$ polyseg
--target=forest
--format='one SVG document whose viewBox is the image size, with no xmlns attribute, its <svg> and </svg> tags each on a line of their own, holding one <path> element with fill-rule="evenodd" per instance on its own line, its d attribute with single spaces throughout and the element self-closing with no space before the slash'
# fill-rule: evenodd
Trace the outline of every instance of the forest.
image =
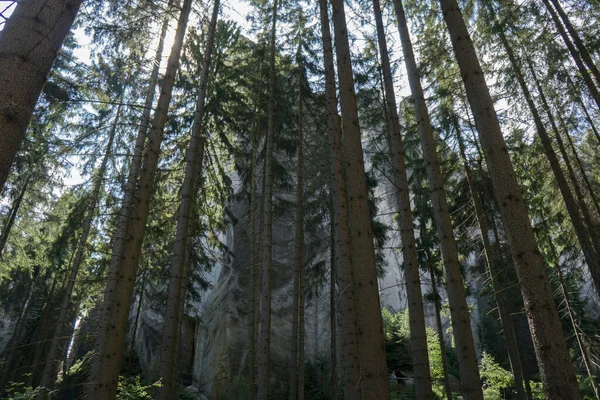
<svg viewBox="0 0 600 400">
<path fill-rule="evenodd" d="M 401 400 L 600 399 L 600 2 L 591 0 L 0 0 L 0 399 L 177 400 Z"/>
</svg>

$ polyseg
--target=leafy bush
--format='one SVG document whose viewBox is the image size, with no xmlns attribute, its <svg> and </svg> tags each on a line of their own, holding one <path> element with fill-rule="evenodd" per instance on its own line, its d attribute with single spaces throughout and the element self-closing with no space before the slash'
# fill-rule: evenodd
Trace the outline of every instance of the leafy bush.
<svg viewBox="0 0 600 400">
<path fill-rule="evenodd" d="M 481 378 L 484 382 L 484 398 L 491 400 L 501 400 L 505 398 L 505 394 L 511 390 L 514 386 L 513 378 L 511 373 L 500 366 L 491 355 L 484 351 L 480 369 L 480 374 Z"/>
<path fill-rule="evenodd" d="M 161 386 L 160 380 L 149 385 L 142 385 L 141 381 L 139 376 L 133 377 L 127 377 L 120 376 L 119 379 L 117 395 L 117 400 L 152 400 L 152 391 L 157 387 Z"/>
<path fill-rule="evenodd" d="M 42 388 L 25 387 L 23 383 L 17 382 L 9 382 L 6 392 L 8 393 L 8 400 L 34 400 L 39 393 Z"/>
<path fill-rule="evenodd" d="M 248 398 L 250 390 L 250 386 L 249 382 L 247 378 L 243 376 L 234 376 L 232 380 L 229 385 L 228 390 L 225 396 L 225 400 L 244 400 Z"/>
<path fill-rule="evenodd" d="M 401 312 L 394 314 L 387 309 L 383 309 L 382 312 L 385 338 L 386 356 L 387 365 L 389 371 L 412 371 L 412 363 L 410 349 L 410 342 L 408 322 L 408 316 L 407 312 Z"/>
<path fill-rule="evenodd" d="M 588 376 L 577 376 L 580 390 L 583 396 L 584 400 L 592 400 L 596 399 L 593 386 L 592 385 L 592 380 L 593 379 Z M 593 378 L 596 379 L 596 377 Z"/>
</svg>

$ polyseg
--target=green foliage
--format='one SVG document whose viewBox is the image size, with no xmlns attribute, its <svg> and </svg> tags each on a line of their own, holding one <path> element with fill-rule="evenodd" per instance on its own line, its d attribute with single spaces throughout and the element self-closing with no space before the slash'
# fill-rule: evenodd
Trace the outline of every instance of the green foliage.
<svg viewBox="0 0 600 400">
<path fill-rule="evenodd" d="M 430 364 L 430 368 L 431 376 L 432 380 L 442 381 L 444 378 L 443 363 L 441 349 L 437 333 L 431 328 L 427 328 L 427 346 Z"/>
<path fill-rule="evenodd" d="M 408 322 L 408 311 L 394 313 L 384 308 L 382 312 L 385 340 L 386 358 L 388 370 L 393 371 L 412 371 L 412 364 L 410 352 L 410 332 Z"/>
<path fill-rule="evenodd" d="M 391 398 L 393 400 L 411 400 L 416 399 L 416 392 L 414 386 L 410 386 L 400 389 L 397 383 L 390 382 Z"/>
<path fill-rule="evenodd" d="M 545 399 L 545 397 L 543 391 L 541 382 L 530 381 L 530 385 L 531 385 L 532 396 L 534 400 L 541 400 Z"/>
<path fill-rule="evenodd" d="M 9 382 L 8 386 L 6 390 L 8 396 L 8 400 L 35 400 L 36 396 L 40 393 L 41 388 L 33 388 L 29 386 L 25 387 L 23 383 L 19 382 Z"/>
<path fill-rule="evenodd" d="M 85 384 L 89 377 L 91 366 L 91 359 L 93 355 L 92 350 L 84 355 L 81 359 L 77 360 L 71 367 L 66 375 L 67 376 L 61 375 L 56 383 L 57 390 L 61 393 L 72 398 L 78 398 L 85 395 Z"/>
<path fill-rule="evenodd" d="M 81 230 L 81 220 L 89 199 L 87 188 L 116 109 L 114 101 L 126 103 L 92 231 L 84 267 L 78 279 L 72 303 L 84 311 L 101 298 L 123 183 L 131 157 L 132 139 L 138 130 L 140 109 L 128 104 L 142 104 L 156 33 L 167 9 L 158 2 L 124 2 L 91 0 L 81 23 L 92 40 L 90 63 L 80 63 L 73 51 L 77 47 L 74 35 L 68 39 L 60 52 L 0 201 L 0 229 L 6 230 L 9 214 L 23 187 L 27 189 L 0 261 L 0 315 L 14 321 L 28 305 L 17 363 L 28 359 L 41 313 L 56 302 Z M 494 96 L 498 101 L 499 117 L 532 221 L 536 222 L 539 247 L 551 272 L 560 262 L 565 268 L 565 285 L 578 322 L 593 355 L 599 353 L 598 319 L 590 316 L 588 300 L 582 290 L 587 276 L 578 242 L 545 157 L 534 134 L 531 119 L 496 35 L 503 27 L 521 62 L 531 59 L 557 119 L 564 118 L 559 130 L 571 135 L 594 190 L 600 192 L 600 156 L 591 123 L 598 125 L 598 114 L 571 64 L 548 16 L 536 1 L 517 7 L 511 0 L 493 3 L 497 14 L 506 25 L 492 22 L 483 4 L 470 0 L 460 3 L 469 27 L 479 33 L 473 38 Z M 265 155 L 262 140 L 267 125 L 268 45 L 270 1 L 254 0 L 252 39 L 235 22 L 220 20 L 207 92 L 203 178 L 191 228 L 189 281 L 186 312 L 201 314 L 193 308 L 208 285 L 204 273 L 223 258 L 229 260 L 232 253 L 219 239 L 237 220 L 228 207 L 236 199 L 248 200 L 252 162 L 262 167 Z M 327 282 L 330 211 L 326 109 L 324 103 L 318 23 L 308 2 L 282 2 L 277 45 L 275 169 L 275 217 L 283 217 L 295 207 L 289 196 L 295 185 L 298 91 L 303 89 L 305 120 L 305 205 L 308 291 L 313 294 Z M 472 205 L 453 136 L 457 129 L 465 134 L 467 164 L 471 164 L 490 220 L 498 215 L 461 82 L 438 3 L 407 0 L 406 5 L 436 139 L 461 259 L 481 250 Z M 161 311 L 167 296 L 163 290 L 171 255 L 184 156 L 193 115 L 205 34 L 198 27 L 190 27 L 172 104 L 146 234 L 136 293 L 149 306 Z M 384 181 L 389 180 L 388 129 L 376 45 L 371 27 L 371 3 L 363 1 L 356 11 L 356 2 L 348 2 L 348 12 L 362 26 L 352 45 L 356 89 L 364 140 L 371 215 L 377 216 L 389 196 Z M 401 101 L 404 146 L 414 208 L 419 263 L 438 277 L 441 264 L 429 197 L 429 187 L 409 98 Z M 503 398 L 512 387 L 498 334 L 500 329 L 492 318 L 484 318 L 481 325 L 483 358 L 481 367 L 486 399 Z M 383 312 L 388 369 L 412 371 L 407 313 Z M 119 399 L 147 399 L 155 385 L 140 380 L 141 367 L 134 356 L 126 358 L 126 370 L 119 384 Z M 578 28 L 593 54 L 600 46 L 596 29 L 600 8 L 586 0 L 567 10 L 575 19 L 589 21 Z M 58 388 L 79 395 L 89 374 L 89 354 L 73 365 Z M 307 391 L 314 400 L 326 396 L 327 359 L 308 365 Z M 442 357 L 436 330 L 427 329 L 427 341 L 435 392 L 441 397 Z M 373 227 L 379 273 L 383 270 L 389 236 L 397 234 L 374 216 Z M 228 383 L 231 399 L 246 399 L 248 382 L 238 376 Z M 36 390 L 18 382 L 11 385 L 13 399 L 32 398 Z M 515 284 L 504 291 L 514 313 L 523 307 Z M 82 174 L 84 183 L 70 189 L 63 178 L 69 171 Z M 389 43 L 395 78 L 399 78 L 397 44 Z M 459 376 L 454 350 L 447 348 L 450 374 Z M 299 77 L 294 51 L 301 47 L 305 74 Z M 509 253 L 502 230 L 496 241 L 506 259 Z M 572 334 L 567 336 L 575 362 L 580 357 Z M 383 2 L 385 20 L 392 25 L 391 2 Z M 590 378 L 579 379 L 585 397 L 590 394 Z M 253 139 L 259 142 L 257 160 L 251 158 Z M 571 322 L 564 317 L 564 332 L 573 333 Z M 426 300 L 439 301 L 439 293 L 428 293 Z M 234 173 L 241 181 L 234 198 Z M 534 394 L 541 399 L 541 387 L 534 382 Z M 559 311 L 564 311 L 563 298 L 556 298 Z M 284 386 L 273 388 L 273 393 L 286 392 Z M 548 242 L 552 241 L 558 253 L 553 255 Z M 552 272 L 553 289 L 559 288 Z M 586 188 L 587 203 L 593 201 Z M 591 118 L 582 114 L 589 107 Z M 409 391 L 396 398 L 409 398 Z M 191 396 L 183 391 L 177 397 Z"/>
<path fill-rule="evenodd" d="M 305 374 L 305 395 L 307 399 L 324 400 L 330 400 L 330 380 L 327 374 L 330 371 L 329 366 L 329 358 L 324 354 L 314 362 L 309 361 L 306 363 Z M 286 398 L 289 392 L 287 392 L 280 398 Z"/>
<path fill-rule="evenodd" d="M 229 382 L 227 391 L 223 398 L 225 400 L 245 400 L 249 398 L 250 385 L 247 377 L 243 376 L 234 376 L 231 382 Z M 187 400 L 184 398 L 179 396 L 178 400 Z"/>
<path fill-rule="evenodd" d="M 408 315 L 408 311 L 393 313 L 387 309 L 383 309 L 382 314 L 384 329 L 387 365 L 389 370 L 393 370 L 397 373 L 408 372 L 412 371 L 412 362 L 410 352 L 410 333 Z M 445 378 L 444 373 L 443 362 L 440 344 L 436 331 L 429 326 L 426 330 L 427 336 L 427 345 L 430 368 L 434 391 L 440 399 L 444 397 L 443 383 Z M 446 347 L 446 354 L 449 365 L 449 373 L 457 377 L 459 376 L 458 365 L 458 361 L 454 349 Z M 407 399 L 411 398 L 411 390 L 406 390 L 401 393 L 395 395 L 394 399 Z"/>
<path fill-rule="evenodd" d="M 480 374 L 481 378 L 484 382 L 484 398 L 492 400 L 500 400 L 504 398 L 506 393 L 514 386 L 513 378 L 511 373 L 500 366 L 491 355 L 484 351 L 480 367 Z"/>
<path fill-rule="evenodd" d="M 147 385 L 143 385 L 139 376 L 126 378 L 127 377 L 120 376 L 118 385 L 117 400 L 152 400 L 152 391 L 156 388 L 161 386 L 160 381 Z"/>
<path fill-rule="evenodd" d="M 587 376 L 577 376 L 578 381 L 579 383 L 579 387 L 582 394 L 584 400 L 592 400 L 596 399 L 596 398 L 592 384 L 592 379 L 597 379 L 597 377 L 592 378 L 586 375 Z"/>
</svg>

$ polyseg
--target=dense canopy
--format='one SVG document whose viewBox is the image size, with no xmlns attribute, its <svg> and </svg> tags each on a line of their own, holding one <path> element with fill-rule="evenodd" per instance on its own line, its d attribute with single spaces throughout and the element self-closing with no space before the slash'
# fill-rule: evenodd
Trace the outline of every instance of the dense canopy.
<svg viewBox="0 0 600 400">
<path fill-rule="evenodd" d="M 348 0 L 127 0 L 0 0 L 0 399 L 258 399 L 379 399 L 600 399 L 600 6 L 596 0 Z"/>
</svg>

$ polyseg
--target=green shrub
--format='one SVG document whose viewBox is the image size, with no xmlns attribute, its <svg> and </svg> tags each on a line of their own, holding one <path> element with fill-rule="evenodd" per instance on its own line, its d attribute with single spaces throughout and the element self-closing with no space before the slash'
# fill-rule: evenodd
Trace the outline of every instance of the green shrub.
<svg viewBox="0 0 600 400">
<path fill-rule="evenodd" d="M 487 400 L 500 400 L 504 399 L 506 394 L 515 386 L 511 372 L 508 371 L 500 366 L 491 355 L 484 351 L 480 369 L 480 374 L 481 378 L 484 382 L 484 398 Z"/>
<path fill-rule="evenodd" d="M 9 382 L 6 391 L 8 394 L 8 400 L 34 400 L 36 396 L 40 393 L 41 388 L 25 387 L 23 383 L 17 382 Z"/>
<path fill-rule="evenodd" d="M 234 376 L 231 382 L 229 383 L 227 392 L 225 396 L 225 400 L 246 400 L 249 396 L 250 386 L 248 380 L 245 376 Z M 271 393 L 272 397 L 274 395 Z"/>
<path fill-rule="evenodd" d="M 119 379 L 117 395 L 117 400 L 152 400 L 152 393 L 154 389 L 161 386 L 160 380 L 147 386 L 142 384 L 139 376 L 131 377 L 126 377 L 120 376 Z"/>
<path fill-rule="evenodd" d="M 593 386 L 592 385 L 592 380 L 593 379 L 588 376 L 577 376 L 578 381 L 579 383 L 579 387 L 582 394 L 584 400 L 594 400 L 596 399 Z M 592 378 L 596 380 L 596 377 Z"/>
</svg>

